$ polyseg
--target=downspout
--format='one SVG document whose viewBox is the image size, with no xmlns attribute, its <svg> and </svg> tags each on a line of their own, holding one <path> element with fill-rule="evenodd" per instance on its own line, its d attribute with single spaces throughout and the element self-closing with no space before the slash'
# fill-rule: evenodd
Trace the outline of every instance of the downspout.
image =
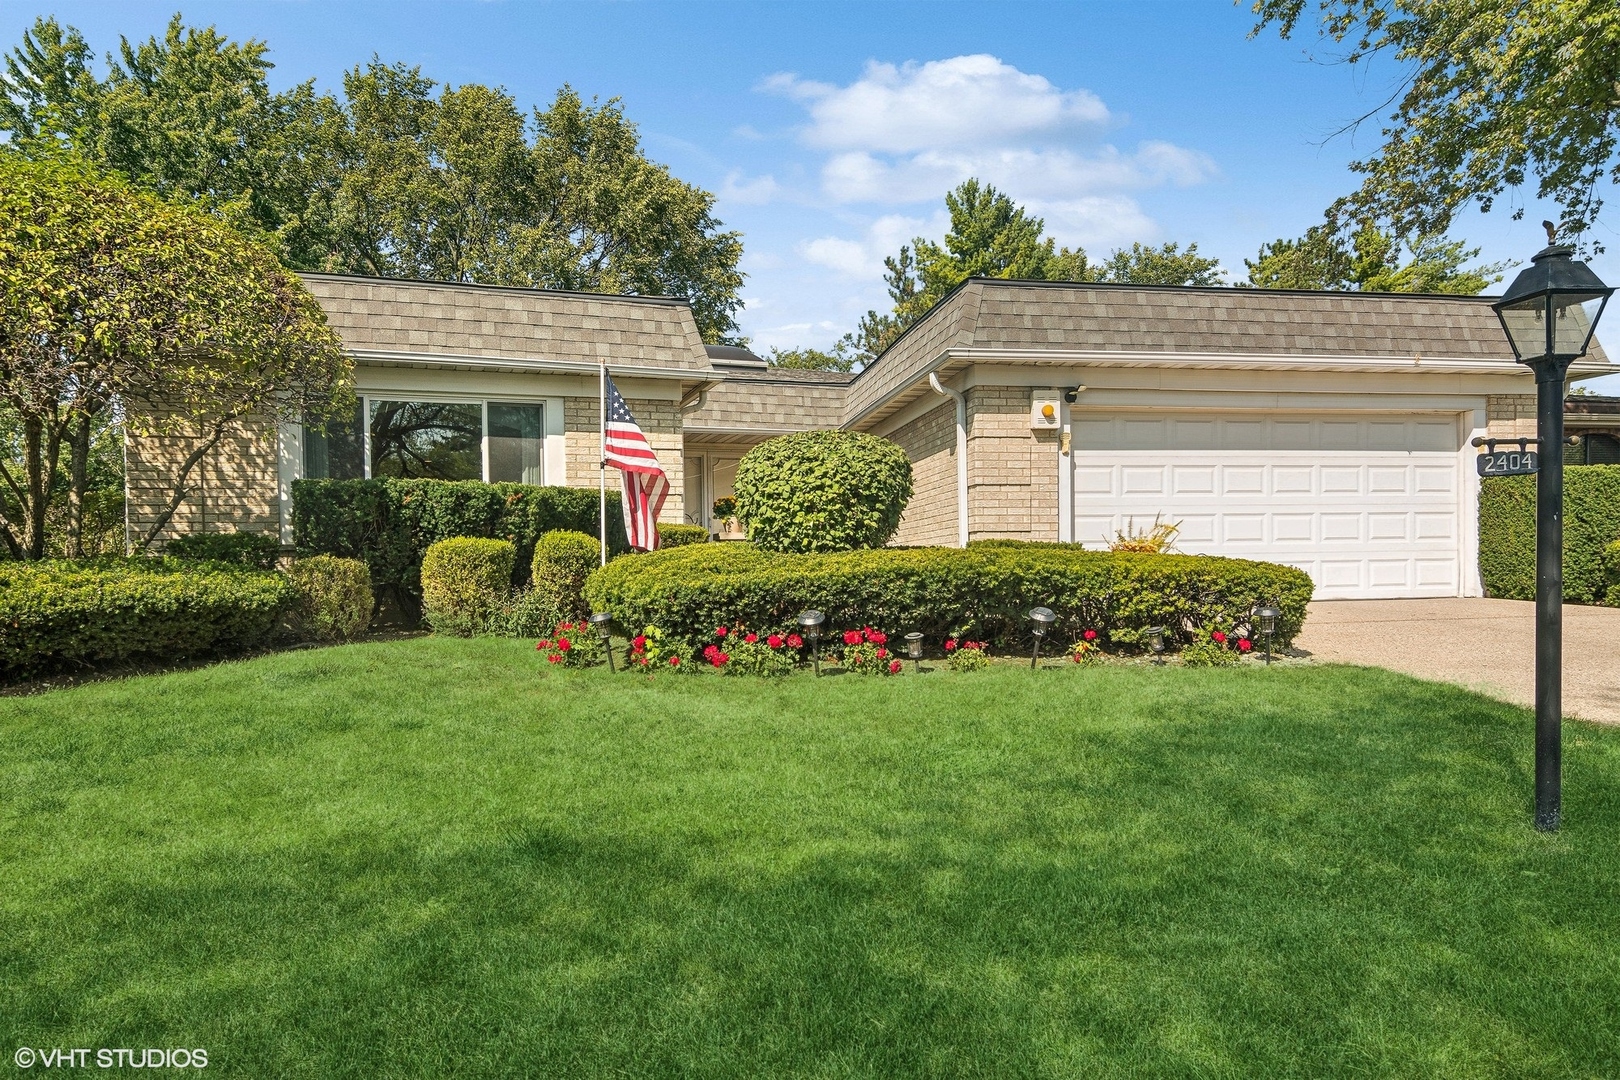
<svg viewBox="0 0 1620 1080">
<path fill-rule="evenodd" d="M 969 543 L 967 437 L 965 397 L 962 393 L 943 385 L 933 371 L 928 376 L 930 387 L 937 393 L 952 398 L 955 404 L 957 464 L 958 542 L 959 547 L 965 548 Z"/>
</svg>

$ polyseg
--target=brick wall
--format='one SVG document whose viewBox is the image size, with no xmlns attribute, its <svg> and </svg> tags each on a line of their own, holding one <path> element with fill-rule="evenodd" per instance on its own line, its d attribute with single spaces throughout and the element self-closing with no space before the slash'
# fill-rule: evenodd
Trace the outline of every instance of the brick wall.
<svg viewBox="0 0 1620 1080">
<path fill-rule="evenodd" d="M 904 512 L 894 544 L 955 546 L 957 539 L 957 470 L 954 402 L 947 402 L 902 426 L 889 436 L 906 451 L 913 464 L 913 495 Z"/>
<path fill-rule="evenodd" d="M 980 387 L 967 391 L 970 531 L 971 539 L 1001 538 L 1048 541 L 1057 539 L 1057 432 L 1032 432 L 1029 426 L 1030 390 L 1026 388 Z"/>
<path fill-rule="evenodd" d="M 656 454 L 671 486 L 659 520 L 671 523 L 684 523 L 684 466 L 682 420 L 678 402 L 672 401 L 626 398 L 626 402 Z M 569 397 L 564 399 L 567 483 L 574 487 L 593 487 L 599 482 L 599 400 L 595 397 Z M 608 477 L 609 497 L 618 497 L 621 481 L 614 470 Z"/>
<path fill-rule="evenodd" d="M 170 539 L 189 534 L 239 531 L 280 533 L 278 440 L 276 423 L 262 419 L 235 424 L 194 469 L 187 485 L 189 493 L 152 546 L 157 551 Z M 138 543 L 168 503 L 179 468 L 201 440 L 198 435 L 126 436 L 127 508 L 130 538 Z"/>
<path fill-rule="evenodd" d="M 1492 395 L 1487 398 L 1487 428 L 1490 436 L 1499 438 L 1503 437 L 1536 436 L 1537 397 L 1533 394 L 1525 395 Z"/>
</svg>

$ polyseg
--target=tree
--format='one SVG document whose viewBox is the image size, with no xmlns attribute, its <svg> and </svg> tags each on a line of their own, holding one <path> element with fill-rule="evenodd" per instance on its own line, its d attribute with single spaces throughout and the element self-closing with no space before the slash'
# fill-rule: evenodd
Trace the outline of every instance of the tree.
<svg viewBox="0 0 1620 1080">
<path fill-rule="evenodd" d="M 70 554 L 77 554 L 93 427 L 116 407 L 134 433 L 192 436 L 192 450 L 175 472 L 170 501 L 139 546 L 147 547 L 189 494 L 187 484 L 196 465 L 238 420 L 326 418 L 352 405 L 352 367 L 314 299 L 268 250 L 244 239 L 217 218 L 199 209 L 173 206 L 115 179 L 99 178 L 81 166 L 31 162 L 0 154 L 0 402 L 22 431 L 17 468 L 0 462 L 0 541 L 17 557 L 40 558 L 63 444 L 69 447 Z"/>
<path fill-rule="evenodd" d="M 841 340 L 830 352 L 807 348 L 784 350 L 773 348 L 766 359 L 771 366 L 789 369 L 849 372 L 854 366 L 855 358 L 845 343 Z"/>
<path fill-rule="evenodd" d="M 1356 222 L 1368 217 L 1384 223 L 1399 237 L 1443 236 L 1458 212 L 1472 201 L 1487 213 L 1506 190 L 1536 179 L 1537 195 L 1561 206 L 1561 232 L 1579 238 L 1599 219 L 1605 185 L 1620 182 L 1620 8 L 1610 0 L 1317 0 L 1322 35 L 1349 48 L 1344 61 L 1355 65 L 1389 53 L 1406 71 L 1390 102 L 1398 102 L 1378 153 L 1351 166 L 1365 177 L 1359 190 L 1334 205 L 1334 215 Z M 1293 35 L 1308 0 L 1255 0 L 1256 32 L 1273 24 L 1284 39 Z"/>
<path fill-rule="evenodd" d="M 1173 242 L 1156 248 L 1135 242 L 1129 250 L 1116 250 L 1096 270 L 1095 280 L 1103 282 L 1191 286 L 1218 286 L 1224 284 L 1218 260 L 1203 258 L 1197 254 L 1197 243 L 1192 243 L 1183 251 Z"/>
<path fill-rule="evenodd" d="M 1366 221 L 1347 242 L 1329 225 L 1312 227 L 1298 240 L 1281 239 L 1262 246 L 1255 261 L 1244 260 L 1249 272 L 1248 285 L 1260 288 L 1337 289 L 1383 292 L 1477 294 L 1502 277 L 1504 263 L 1464 267 L 1480 253 L 1478 248 L 1468 249 L 1463 241 L 1448 241 L 1444 237 L 1418 236 L 1406 247 L 1410 257 L 1402 261 L 1403 244 L 1391 234 Z"/>
</svg>

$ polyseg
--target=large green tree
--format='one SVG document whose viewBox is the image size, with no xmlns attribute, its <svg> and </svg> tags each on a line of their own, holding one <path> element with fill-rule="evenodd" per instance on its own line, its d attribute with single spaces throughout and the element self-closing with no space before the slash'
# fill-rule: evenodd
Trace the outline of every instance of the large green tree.
<svg viewBox="0 0 1620 1080">
<path fill-rule="evenodd" d="M 1160 247 L 1134 243 L 1130 249 L 1116 250 L 1102 263 L 1093 269 L 1090 280 L 1127 284 L 1146 284 L 1188 286 L 1218 286 L 1224 284 L 1218 260 L 1199 256 L 1195 242 L 1182 249 L 1178 243 L 1170 242 Z"/>
<path fill-rule="evenodd" d="M 1611 0 L 1254 0 L 1258 31 L 1272 25 L 1286 39 L 1314 6 L 1323 36 L 1344 47 L 1343 60 L 1359 65 L 1386 54 L 1396 62 L 1401 78 L 1390 100 L 1395 106 L 1378 152 L 1351 167 L 1364 176 L 1361 188 L 1334 207 L 1353 227 L 1366 216 L 1386 224 L 1400 237 L 1444 236 L 1458 211 L 1473 202 L 1488 212 L 1504 193 L 1534 180 L 1537 195 L 1561 206 L 1560 230 L 1571 238 L 1586 235 L 1598 218 L 1607 189 L 1620 182 L 1620 5 Z"/>
<path fill-rule="evenodd" d="M 29 162 L 15 155 L 0 155 L 0 405 L 19 434 L 15 458 L 0 463 L 0 541 L 17 557 L 41 558 L 63 447 L 69 449 L 70 554 L 77 554 L 93 431 L 115 409 L 135 433 L 189 436 L 190 452 L 174 468 L 171 496 L 139 546 L 149 544 L 189 494 L 188 483 L 195 467 L 234 424 L 248 418 L 264 421 L 332 416 L 352 402 L 352 367 L 314 298 L 274 255 L 202 209 L 175 205 L 70 164 Z"/>
<path fill-rule="evenodd" d="M 1502 277 L 1503 264 L 1466 265 L 1479 255 L 1479 249 L 1437 236 L 1420 236 L 1404 246 L 1394 235 L 1367 221 L 1347 240 L 1329 224 L 1313 227 L 1297 240 L 1280 239 L 1262 246 L 1255 260 L 1246 260 L 1249 287 L 1267 288 L 1316 289 L 1477 295 Z"/>
</svg>

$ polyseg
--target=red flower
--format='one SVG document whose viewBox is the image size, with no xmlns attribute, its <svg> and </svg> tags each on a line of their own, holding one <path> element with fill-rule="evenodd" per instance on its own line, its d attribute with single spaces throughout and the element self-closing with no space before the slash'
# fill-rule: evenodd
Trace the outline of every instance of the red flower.
<svg viewBox="0 0 1620 1080">
<path fill-rule="evenodd" d="M 892 674 L 898 674 L 902 669 L 902 662 L 898 660 L 894 660 L 889 665 L 888 671 Z"/>
<path fill-rule="evenodd" d="M 680 656 L 671 656 L 669 659 L 670 666 L 674 667 L 679 665 L 680 661 Z"/>
<path fill-rule="evenodd" d="M 758 633 L 750 632 L 745 635 L 745 642 L 750 643 L 756 643 L 758 640 Z"/>
<path fill-rule="evenodd" d="M 1098 636 L 1096 631 L 1092 629 L 1086 629 L 1082 635 L 1084 640 L 1089 642 L 1095 640 Z"/>
<path fill-rule="evenodd" d="M 1247 652 L 1251 650 L 1253 646 L 1250 640 L 1246 638 L 1240 638 L 1237 643 L 1237 647 L 1240 652 Z"/>
<path fill-rule="evenodd" d="M 790 633 L 786 639 L 787 645 L 794 648 L 800 648 L 803 644 L 803 639 L 796 633 Z"/>
<path fill-rule="evenodd" d="M 880 646 L 876 651 L 877 658 L 881 660 L 887 657 L 887 650 Z"/>
<path fill-rule="evenodd" d="M 716 628 L 716 636 L 722 638 L 726 637 L 728 633 L 728 628 L 724 626 L 721 626 Z"/>
<path fill-rule="evenodd" d="M 945 651 L 949 652 L 954 651 L 957 647 L 957 643 L 955 639 L 947 639 L 944 644 Z"/>
<path fill-rule="evenodd" d="M 557 653 L 550 653 L 547 658 L 549 662 L 554 664 L 562 661 L 563 657 Z"/>
<path fill-rule="evenodd" d="M 1220 631 L 1214 631 L 1211 636 L 1213 641 L 1218 644 L 1223 644 L 1227 641 L 1227 637 L 1225 633 Z"/>
<path fill-rule="evenodd" d="M 887 635 L 881 632 L 873 632 L 869 639 L 871 642 L 878 644 L 885 644 L 887 640 Z"/>
<path fill-rule="evenodd" d="M 644 651 L 648 638 L 644 635 L 638 635 L 632 639 L 632 645 L 636 652 Z"/>
<path fill-rule="evenodd" d="M 712 660 L 714 656 L 718 655 L 719 651 L 718 647 L 713 644 L 709 644 L 703 651 L 704 657 Z"/>
<path fill-rule="evenodd" d="M 551 644 L 549 640 L 540 640 L 536 646 L 536 651 L 544 651 L 550 648 Z"/>
<path fill-rule="evenodd" d="M 844 633 L 843 640 L 846 645 L 855 645 L 861 642 L 862 636 L 860 631 L 851 630 Z"/>
<path fill-rule="evenodd" d="M 565 638 L 559 638 L 557 642 L 557 648 L 564 652 L 569 651 L 572 647 L 571 642 Z"/>
<path fill-rule="evenodd" d="M 767 644 L 770 648 L 775 649 L 781 648 L 784 642 L 782 636 L 778 634 L 773 634 L 768 636 L 767 640 Z"/>
</svg>

